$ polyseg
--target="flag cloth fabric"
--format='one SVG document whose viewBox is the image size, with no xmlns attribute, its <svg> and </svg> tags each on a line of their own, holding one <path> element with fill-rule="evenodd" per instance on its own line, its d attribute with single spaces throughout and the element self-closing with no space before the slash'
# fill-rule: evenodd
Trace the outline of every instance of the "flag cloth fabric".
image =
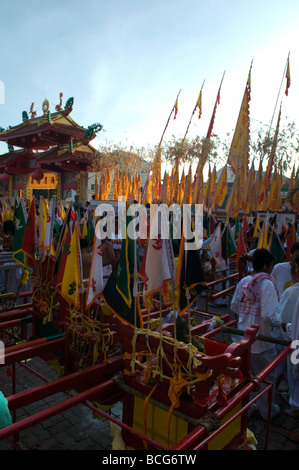
<svg viewBox="0 0 299 470">
<path fill-rule="evenodd" d="M 178 111 L 178 97 L 177 97 L 175 102 L 173 110 L 174 110 L 174 119 L 176 119 Z"/>
<path fill-rule="evenodd" d="M 48 207 L 46 202 L 43 196 L 40 196 L 39 215 L 39 243 L 40 249 L 43 249 L 44 245 L 45 234 L 47 221 L 48 211 Z"/>
<path fill-rule="evenodd" d="M 174 281 L 173 277 L 175 275 L 173 271 L 174 262 L 172 248 L 172 244 L 170 248 L 170 236 L 169 229 L 164 219 L 161 206 L 159 206 L 152 218 L 150 229 L 150 234 L 146 251 L 140 269 L 139 275 L 144 280 L 143 291 L 143 299 L 146 306 L 152 306 L 152 300 L 153 294 L 161 291 L 163 296 L 167 294 L 168 284 L 169 281 Z M 162 225 L 159 227 L 157 222 L 159 218 L 160 213 Z"/>
<path fill-rule="evenodd" d="M 126 231 L 126 238 L 124 238 L 122 242 L 120 255 L 118 259 L 117 264 L 113 270 L 103 290 L 103 299 L 107 305 L 118 318 L 130 326 L 139 328 L 143 326 L 143 320 L 140 308 L 139 298 L 136 294 L 135 287 L 136 275 L 139 269 L 139 257 L 138 259 L 135 240 L 128 237 L 128 233 Z M 127 217 L 127 227 L 132 217 Z"/>
<path fill-rule="evenodd" d="M 280 263 L 285 259 L 285 255 L 286 255 L 285 251 L 281 243 L 281 241 L 276 231 L 273 227 L 272 230 L 269 242 L 269 246 L 268 248 L 271 253 L 275 256 L 275 264 Z"/>
<path fill-rule="evenodd" d="M 263 248 L 268 249 L 268 235 L 267 224 L 266 219 L 263 223 L 262 230 L 260 234 L 257 246 L 257 249 Z"/>
<path fill-rule="evenodd" d="M 12 220 L 14 217 L 14 211 L 10 204 L 9 200 L 7 198 L 4 202 L 3 207 L 2 218 L 2 222 L 6 221 L 7 220 Z"/>
<path fill-rule="evenodd" d="M 56 254 L 56 258 L 55 269 L 54 274 L 57 274 L 56 285 L 57 290 L 60 292 L 61 290 L 61 286 L 64 274 L 67 257 L 69 253 L 72 234 L 70 227 L 66 227 L 63 234 L 63 237 L 60 243 L 58 251 Z"/>
<path fill-rule="evenodd" d="M 224 76 L 224 73 L 218 90 L 218 91 L 215 103 L 213 110 L 212 115 L 207 133 L 206 138 L 209 139 L 211 137 L 213 129 L 215 119 L 217 107 L 220 103 L 220 93 L 223 80 Z"/>
<path fill-rule="evenodd" d="M 177 278 L 177 311 L 180 316 L 190 308 L 200 293 L 207 288 L 203 269 L 201 263 L 200 250 L 187 250 L 185 244 L 184 229 L 182 235 L 180 245 Z M 196 240 L 194 238 L 191 242 Z"/>
<path fill-rule="evenodd" d="M 66 259 L 63 277 L 62 280 L 60 293 L 63 298 L 70 304 L 72 304 L 79 308 L 81 307 L 81 302 L 80 295 L 82 284 L 82 270 L 81 255 L 79 237 L 78 223 L 75 223 L 74 229 L 72 235 L 70 244 Z"/>
<path fill-rule="evenodd" d="M 16 207 L 15 230 L 13 244 L 13 259 L 24 267 L 26 266 L 26 256 L 22 249 L 22 245 L 27 219 L 27 213 L 23 199 L 21 199 Z"/>
<path fill-rule="evenodd" d="M 102 293 L 104 288 L 103 277 L 103 267 L 102 244 L 101 239 L 97 237 L 96 233 L 95 233 L 93 245 L 92 259 L 91 264 L 86 297 L 86 310 L 90 307 L 96 299 L 100 297 Z"/>
<path fill-rule="evenodd" d="M 226 195 L 228 190 L 227 175 L 227 166 L 224 166 L 222 170 L 221 175 L 217 183 L 213 198 L 211 205 L 211 209 L 215 208 L 216 203 L 220 208 L 222 206 Z"/>
<path fill-rule="evenodd" d="M 290 229 L 290 231 L 287 238 L 287 244 L 285 256 L 287 261 L 289 262 L 291 259 L 291 249 L 293 245 L 296 241 L 296 234 L 295 227 L 295 223 L 293 223 Z M 298 226 L 299 228 L 299 223 Z"/>
<path fill-rule="evenodd" d="M 27 221 L 23 238 L 22 245 L 22 250 L 29 258 L 33 259 L 35 258 L 36 236 L 36 202 L 35 197 L 33 197 L 28 213 Z"/>
<path fill-rule="evenodd" d="M 233 237 L 231 231 L 231 229 L 228 222 L 227 221 L 221 235 L 221 251 L 222 257 L 227 263 L 227 260 L 231 257 L 236 254 L 236 245 Z"/>
<path fill-rule="evenodd" d="M 235 176 L 233 189 L 234 189 L 231 199 L 228 213 L 232 216 L 238 215 L 240 208 L 240 202 L 247 177 L 249 157 L 250 131 L 250 126 L 249 107 L 251 88 L 251 66 L 250 68 L 238 118 L 231 145 L 227 162 L 231 167 Z"/>
<path fill-rule="evenodd" d="M 289 59 L 288 57 L 287 66 L 286 73 L 285 78 L 286 76 L 286 84 L 285 95 L 288 96 L 288 91 L 291 83 L 290 68 Z"/>
<path fill-rule="evenodd" d="M 216 263 L 218 267 L 221 267 L 222 255 L 221 231 L 221 224 L 219 223 L 216 228 L 212 236 L 211 243 L 210 241 L 210 246 L 211 254 Z"/>
<path fill-rule="evenodd" d="M 279 113 L 278 115 L 276 127 L 270 154 L 264 178 L 263 187 L 263 192 L 262 196 L 263 202 L 263 209 L 266 210 L 268 206 L 268 196 L 269 196 L 268 192 L 270 188 L 270 182 L 272 174 L 272 170 L 274 163 L 276 153 L 278 138 L 279 130 L 281 115 L 281 104 L 280 106 Z"/>
<path fill-rule="evenodd" d="M 94 239 L 95 231 L 94 221 L 93 212 L 90 210 L 88 210 L 87 221 L 86 225 L 87 231 L 87 236 L 86 234 L 87 241 L 90 246 L 92 245 Z"/>
<path fill-rule="evenodd" d="M 56 199 L 57 198 L 53 197 L 50 202 L 49 208 L 48 210 L 46 224 L 45 228 L 44 241 L 43 245 L 44 245 L 45 252 L 49 253 L 50 252 L 53 238 L 54 220 L 55 216 L 55 209 Z"/>
<path fill-rule="evenodd" d="M 246 246 L 244 240 L 244 236 L 242 230 L 239 230 L 238 237 L 236 255 L 236 272 L 239 270 L 238 261 L 240 257 L 245 255 L 247 252 Z"/>
<path fill-rule="evenodd" d="M 255 239 L 255 238 L 259 238 L 260 234 L 260 224 L 258 216 L 257 215 L 256 220 L 254 226 L 253 234 L 252 238 Z"/>
<path fill-rule="evenodd" d="M 251 68 L 250 68 L 239 115 L 233 138 L 229 154 L 228 161 L 235 175 L 242 177 L 245 169 L 247 174 L 249 150 L 249 128 L 250 124 L 249 115 L 249 107 L 251 87 Z M 245 179 L 243 182 L 245 183 Z"/>
<path fill-rule="evenodd" d="M 198 119 L 200 119 L 202 114 L 202 90 L 201 90 L 198 97 L 195 107 L 193 111 L 193 116 L 195 112 L 198 107 L 199 112 Z"/>
</svg>

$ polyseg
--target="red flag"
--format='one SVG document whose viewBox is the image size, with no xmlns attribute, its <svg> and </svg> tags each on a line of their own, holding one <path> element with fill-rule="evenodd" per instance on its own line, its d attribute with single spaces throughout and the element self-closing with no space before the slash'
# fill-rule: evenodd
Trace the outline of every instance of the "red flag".
<svg viewBox="0 0 299 470">
<path fill-rule="evenodd" d="M 248 252 L 247 251 L 244 240 L 243 234 L 241 230 L 239 230 L 238 237 L 237 247 L 236 256 L 236 271 L 238 271 L 238 261 L 239 257 L 244 255 Z"/>
<path fill-rule="evenodd" d="M 246 238 L 246 234 L 249 230 L 249 226 L 247 218 L 247 216 L 245 215 L 243 220 L 242 229 L 243 238 L 245 239 Z"/>
<path fill-rule="evenodd" d="M 224 74 L 223 75 L 219 88 L 217 95 L 216 100 L 213 111 L 207 134 L 206 138 L 209 139 L 211 136 L 214 124 L 216 113 L 217 106 L 220 104 L 220 93 L 222 82 L 223 82 Z"/>
<path fill-rule="evenodd" d="M 34 259 L 35 254 L 36 236 L 36 204 L 35 197 L 33 197 L 28 214 L 27 223 L 26 225 L 22 243 L 22 251 L 30 258 Z"/>
</svg>

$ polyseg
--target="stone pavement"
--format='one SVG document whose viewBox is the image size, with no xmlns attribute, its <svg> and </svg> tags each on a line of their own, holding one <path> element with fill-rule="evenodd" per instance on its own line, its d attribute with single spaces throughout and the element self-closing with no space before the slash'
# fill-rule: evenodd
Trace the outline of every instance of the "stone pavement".
<svg viewBox="0 0 299 470">
<path fill-rule="evenodd" d="M 82 403 L 31 427 L 20 432 L 19 442 L 22 449 L 27 450 L 37 449 L 42 450 L 91 450 L 108 451 L 112 449 L 112 438 L 110 432 L 110 422 L 105 419 L 97 419 L 93 417 L 93 412 Z M 281 414 L 273 419 L 271 423 L 268 450 L 299 450 L 299 421 L 285 414 L 285 410 L 288 406 L 287 402 L 283 399 L 283 395 L 276 392 L 277 401 L 281 408 Z M 62 392 L 52 396 L 18 410 L 16 418 L 17 421 L 62 401 L 68 397 L 67 393 Z M 20 364 L 16 364 L 16 393 L 44 383 L 42 379 L 30 372 Z M 253 432 L 257 442 L 256 449 L 264 449 L 266 430 L 266 422 L 256 413 L 250 417 L 248 428 Z M 41 358 L 34 358 L 27 362 L 29 366 L 49 380 L 57 378 L 57 372 L 49 368 Z M 0 368 L 0 389 L 6 397 L 12 394 L 12 381 L 8 374 L 9 368 L 5 366 Z M 122 403 L 118 402 L 111 410 L 111 415 L 121 419 L 122 409 Z M 0 450 L 9 450 L 14 448 L 12 441 L 4 440 L 0 442 Z M 211 308 L 210 312 L 220 314 L 220 310 Z M 222 308 L 221 313 L 226 313 Z"/>
</svg>

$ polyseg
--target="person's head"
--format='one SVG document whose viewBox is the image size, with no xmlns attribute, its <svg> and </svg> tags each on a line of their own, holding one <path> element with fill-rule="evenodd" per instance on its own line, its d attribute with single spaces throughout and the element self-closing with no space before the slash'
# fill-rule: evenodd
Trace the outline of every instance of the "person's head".
<svg viewBox="0 0 299 470">
<path fill-rule="evenodd" d="M 253 254 L 252 259 L 252 264 L 255 271 L 256 272 L 264 272 L 268 274 L 270 274 L 272 271 L 274 264 L 275 259 L 273 254 L 265 248 L 260 248 L 262 249 L 256 249 Z"/>
<path fill-rule="evenodd" d="M 295 263 L 295 259 L 299 256 L 299 242 L 296 242 L 292 245 L 291 250 L 291 264 L 293 265 Z"/>
<path fill-rule="evenodd" d="M 5 235 L 14 235 L 15 231 L 15 224 L 13 220 L 5 220 L 3 224 L 3 231 Z"/>
</svg>

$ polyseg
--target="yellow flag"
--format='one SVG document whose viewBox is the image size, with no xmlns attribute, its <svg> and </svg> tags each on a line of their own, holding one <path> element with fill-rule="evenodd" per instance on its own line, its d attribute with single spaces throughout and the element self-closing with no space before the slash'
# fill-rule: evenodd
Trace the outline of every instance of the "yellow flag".
<svg viewBox="0 0 299 470">
<path fill-rule="evenodd" d="M 187 179 L 184 192 L 183 200 L 184 200 L 186 204 L 191 204 L 192 202 L 192 169 L 190 164 L 189 169 Z"/>
<path fill-rule="evenodd" d="M 254 224 L 253 238 L 258 238 L 260 234 L 260 225 L 258 217 L 256 217 L 255 226 Z"/>
<path fill-rule="evenodd" d="M 267 233 L 267 225 L 266 221 L 264 221 L 261 234 L 260 233 L 260 237 L 258 241 L 257 249 L 263 248 L 267 249 L 268 248 Z"/>
<path fill-rule="evenodd" d="M 43 196 L 42 195 L 40 203 L 39 222 L 39 237 L 40 247 L 44 247 L 44 242 L 48 213 L 48 208 L 45 200 Z"/>
<path fill-rule="evenodd" d="M 228 190 L 227 177 L 227 168 L 228 167 L 224 166 L 220 177 L 216 186 L 216 188 L 214 193 L 212 202 L 211 207 L 212 209 L 215 208 L 216 203 L 219 207 L 221 207 L 223 203 Z"/>
<path fill-rule="evenodd" d="M 268 201 L 268 209 L 274 212 L 277 210 L 279 194 L 279 185 L 280 187 L 279 180 L 279 176 L 276 167 L 275 168 L 275 169 L 271 185 L 270 186 L 270 191 Z"/>
<path fill-rule="evenodd" d="M 82 284 L 82 276 L 81 255 L 79 241 L 79 234 L 78 225 L 76 222 L 72 236 L 69 250 L 66 261 L 61 287 L 61 296 L 70 304 L 72 304 L 79 308 L 81 307 L 80 295 L 80 291 Z"/>
<path fill-rule="evenodd" d="M 114 174 L 113 181 L 113 200 L 118 200 L 118 187 L 119 173 L 118 169 L 117 169 Z"/>
<path fill-rule="evenodd" d="M 244 175 L 246 176 L 248 168 L 249 144 L 249 127 L 250 123 L 249 114 L 249 106 L 251 86 L 251 68 L 250 68 L 239 115 L 234 134 L 228 159 L 228 163 L 230 164 L 235 175 L 240 178 L 240 184 L 244 186 L 245 182 Z"/>
</svg>

